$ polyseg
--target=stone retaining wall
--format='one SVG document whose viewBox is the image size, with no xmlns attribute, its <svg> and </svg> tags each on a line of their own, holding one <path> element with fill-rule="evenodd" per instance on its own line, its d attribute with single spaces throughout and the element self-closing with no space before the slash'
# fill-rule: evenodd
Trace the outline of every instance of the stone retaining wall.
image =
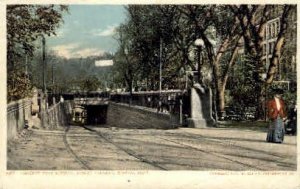
<svg viewBox="0 0 300 189">
<path fill-rule="evenodd" d="M 40 127 L 46 129 L 58 129 L 68 124 L 69 115 L 73 106 L 71 101 L 60 102 L 55 105 L 51 107 L 46 111 L 39 113 L 39 116 L 31 116 L 31 99 L 24 99 L 8 104 L 7 109 L 7 139 L 9 140 L 14 139 L 23 128 L 25 124 L 25 120 L 28 120 L 30 126 Z M 137 106 L 129 106 L 125 104 L 110 102 L 108 107 L 107 114 L 107 122 L 108 126 L 115 127 L 126 128 L 151 129 L 169 129 L 177 127 L 176 123 L 172 119 L 169 114 L 163 113 L 158 113 L 153 109 Z M 42 117 L 42 119 L 38 123 L 42 125 L 33 125 L 38 122 L 32 120 L 39 119 L 38 117 Z"/>
<path fill-rule="evenodd" d="M 28 122 L 28 126 L 31 127 L 49 129 L 57 129 L 68 124 L 68 114 L 70 111 L 71 106 L 71 102 L 66 101 L 64 102 L 60 102 L 50 107 L 47 111 L 43 111 L 39 112 L 38 116 L 36 115 L 31 115 L 31 107 L 32 103 L 31 99 L 24 99 L 8 104 L 7 109 L 7 140 L 11 140 L 17 137 L 18 133 L 20 133 L 24 128 L 26 119 Z"/>
<path fill-rule="evenodd" d="M 7 107 L 7 139 L 10 140 L 16 137 L 17 137 L 18 133 L 19 132 L 23 129 L 25 124 L 25 120 L 28 120 L 31 116 L 31 99 L 23 99 L 15 102 L 11 102 Z"/>
<path fill-rule="evenodd" d="M 67 120 L 66 109 L 65 110 L 67 102 L 62 103 L 60 102 L 56 104 L 48 109 L 44 115 L 45 120 L 44 125 L 47 129 L 55 129 L 59 128 L 68 124 Z"/>
<path fill-rule="evenodd" d="M 126 104 L 122 104 L 118 103 L 110 102 L 108 107 L 107 118 L 107 123 L 108 125 L 113 127 L 128 128 L 151 129 L 151 128 L 156 129 L 169 129 L 177 127 L 175 126 L 177 125 L 171 123 L 170 115 L 163 113 L 158 113 L 155 111 L 148 108 L 137 106 L 130 106 L 130 107 Z"/>
</svg>

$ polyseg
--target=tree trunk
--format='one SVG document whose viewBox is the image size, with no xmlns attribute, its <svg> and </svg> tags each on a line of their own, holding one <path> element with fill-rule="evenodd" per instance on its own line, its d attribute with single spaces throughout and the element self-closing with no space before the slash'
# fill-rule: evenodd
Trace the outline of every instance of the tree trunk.
<svg viewBox="0 0 300 189">
<path fill-rule="evenodd" d="M 218 93 L 218 100 L 217 98 L 218 102 L 218 106 L 219 116 L 224 116 L 225 106 L 225 90 L 221 89 L 218 88 L 217 95 Z"/>
<path fill-rule="evenodd" d="M 233 67 L 235 63 L 235 59 L 237 55 L 239 46 L 240 35 L 237 35 L 233 37 L 236 38 L 237 36 L 237 40 L 234 48 L 229 61 L 226 68 L 223 73 L 223 77 L 221 76 L 220 67 L 220 61 L 223 54 L 228 48 L 229 44 L 229 38 L 225 39 L 219 49 L 215 60 L 213 64 L 213 73 L 214 73 L 217 97 L 217 105 L 218 113 L 220 117 L 224 116 L 225 106 L 225 92 L 226 86 L 231 68 Z"/>
</svg>

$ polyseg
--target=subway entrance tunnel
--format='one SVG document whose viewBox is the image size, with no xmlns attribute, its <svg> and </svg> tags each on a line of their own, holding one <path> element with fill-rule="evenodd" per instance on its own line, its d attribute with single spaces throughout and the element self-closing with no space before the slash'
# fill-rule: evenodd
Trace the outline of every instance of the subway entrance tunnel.
<svg viewBox="0 0 300 189">
<path fill-rule="evenodd" d="M 90 125 L 97 125 L 106 124 L 107 120 L 107 115 L 108 105 L 106 104 L 103 104 L 99 105 L 87 105 L 85 106 L 87 114 L 87 124 Z"/>
</svg>

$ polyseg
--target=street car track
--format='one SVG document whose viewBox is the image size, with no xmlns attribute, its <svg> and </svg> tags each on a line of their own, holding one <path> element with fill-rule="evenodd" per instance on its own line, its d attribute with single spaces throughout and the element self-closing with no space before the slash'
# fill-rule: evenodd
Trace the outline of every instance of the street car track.
<svg viewBox="0 0 300 189">
<path fill-rule="evenodd" d="M 183 146 L 190 149 L 202 152 L 208 154 L 221 158 L 228 160 L 232 162 L 240 164 L 240 165 L 248 167 L 254 169 L 262 171 L 264 170 L 260 168 L 259 167 L 248 164 L 235 160 L 233 160 L 227 157 L 224 157 L 224 156 L 217 153 L 206 150 L 203 150 L 187 144 L 185 144 L 181 142 L 179 142 L 172 140 L 160 137 L 159 138 L 161 139 L 178 145 Z"/>
<path fill-rule="evenodd" d="M 268 152 L 261 150 L 256 150 L 252 148 L 241 146 L 233 143 L 227 142 L 216 140 L 213 139 L 203 135 L 198 135 L 196 136 L 190 133 L 184 132 L 182 132 L 181 135 L 182 136 L 192 139 L 197 140 L 204 140 L 224 146 L 225 148 L 228 146 L 233 146 L 238 149 L 243 150 L 249 150 L 260 153 L 264 153 L 267 155 L 280 158 L 282 158 L 284 157 L 278 154 Z M 266 170 L 261 168 L 262 167 L 254 166 L 252 165 L 228 158 L 229 159 L 228 160 L 250 167 L 254 168 L 261 171 L 262 171 Z M 223 156 L 217 153 L 213 152 L 205 151 L 206 152 L 211 154 L 222 158 L 227 159 L 227 157 L 223 157 Z M 203 150 L 197 148 L 186 144 L 182 144 L 183 146 L 186 145 L 186 147 L 190 146 L 190 147 L 204 152 Z M 259 158 L 260 162 L 261 161 L 269 162 L 270 160 L 269 159 L 265 159 Z M 178 143 L 180 142 L 178 142 L 173 140 L 169 142 Z M 160 139 L 167 140 L 171 140 L 162 138 Z M 177 136 L 175 135 L 169 135 L 172 136 Z M 279 162 L 277 163 L 281 163 L 283 162 Z"/>
<path fill-rule="evenodd" d="M 144 163 L 148 164 L 161 170 L 167 170 L 167 169 L 163 167 L 152 161 L 146 159 L 136 154 L 136 153 L 129 149 L 123 147 L 114 142 L 107 137 L 106 137 L 100 132 L 85 126 L 80 126 L 83 128 L 90 131 L 95 133 L 100 137 L 102 138 L 109 143 L 113 145 L 119 149 L 123 151 L 127 154 L 139 160 Z"/>
<path fill-rule="evenodd" d="M 78 126 L 89 131 L 96 134 L 99 138 L 100 137 L 120 150 L 144 163 L 148 164 L 152 166 L 161 170 L 167 170 L 167 169 L 163 167 L 152 161 L 146 159 L 136 154 L 136 153 L 129 149 L 127 149 L 117 144 L 108 138 L 104 136 L 101 132 L 95 130 L 87 127 L 85 126 Z M 67 140 L 67 134 L 70 128 L 70 126 L 67 126 L 63 137 L 63 141 L 68 151 L 74 158 L 82 167 L 83 168 L 87 170 L 92 170 L 92 168 L 88 166 L 88 165 L 83 159 L 78 156 L 74 150 L 73 151 Z"/>
<path fill-rule="evenodd" d="M 64 133 L 63 137 L 63 141 L 65 145 L 65 146 L 70 154 L 72 154 L 72 155 L 77 162 L 85 169 L 87 170 L 91 170 L 93 169 L 86 164 L 88 163 L 86 163 L 79 157 L 77 155 L 72 149 L 69 144 L 67 140 L 67 132 L 69 131 L 70 127 L 71 126 L 67 126 Z"/>
<path fill-rule="evenodd" d="M 242 161 L 233 160 L 227 157 L 224 157 L 224 156 L 217 153 L 206 150 L 204 150 L 194 147 L 190 145 L 179 142 L 172 140 L 160 137 L 157 138 L 159 138 L 166 141 L 182 146 L 189 149 L 198 151 L 212 155 L 217 157 L 222 158 L 249 168 L 262 171 L 264 170 L 260 168 L 256 166 L 254 166 L 246 163 L 240 162 Z M 141 161 L 163 170 L 168 170 L 163 167 L 159 165 L 158 165 L 154 162 L 148 160 L 139 156 L 131 150 L 124 148 L 114 142 L 100 132 L 85 126 L 81 126 L 84 128 L 92 132 L 94 132 L 99 136 L 108 142 L 112 144 L 118 148 L 119 149 L 125 152 L 129 155 L 134 157 L 140 160 Z"/>
<path fill-rule="evenodd" d="M 198 134 L 197 136 L 194 135 L 183 131 L 182 136 L 190 137 L 189 138 L 198 140 L 201 139 L 215 143 L 217 143 L 226 147 L 227 146 L 233 146 L 239 149 L 244 150 L 249 150 L 260 153 L 265 153 L 265 154 L 280 158 L 283 158 L 283 156 L 277 154 L 264 151 L 242 146 L 234 144 L 235 143 L 225 142 L 221 140 L 218 140 L 207 137 L 208 136 Z"/>
<path fill-rule="evenodd" d="M 165 141 L 193 150 L 208 154 L 215 156 L 219 158 L 225 159 L 234 163 L 239 164 L 247 169 L 262 171 L 266 170 L 262 168 L 257 165 L 250 164 L 246 162 L 241 161 L 232 159 L 226 155 L 221 154 L 217 152 L 214 152 L 209 150 L 197 148 L 197 146 L 190 145 L 189 143 L 185 143 L 181 141 L 179 141 L 164 137 L 156 137 L 158 138 Z M 130 149 L 126 148 L 112 140 L 109 135 L 107 136 L 103 133 L 99 131 L 89 127 L 85 126 L 78 126 L 93 133 L 97 136 L 103 139 L 108 143 L 113 145 L 114 146 L 118 149 L 135 158 L 142 162 L 152 166 L 161 170 L 169 170 L 164 167 L 158 164 L 154 161 L 153 161 L 146 159 L 140 155 L 139 155 L 134 151 Z M 66 147 L 76 160 L 77 162 L 81 164 L 83 168 L 88 170 L 92 170 L 92 168 L 88 166 L 88 164 L 83 160 L 73 151 L 68 143 L 67 138 L 67 133 L 70 128 L 70 126 L 69 126 L 65 129 L 64 142 Z M 228 145 L 227 142 L 217 141 L 207 138 L 201 138 L 210 142 L 217 143 L 224 146 L 225 147 Z M 184 133 L 184 136 L 188 136 L 188 138 L 195 139 L 199 139 L 188 133 Z M 242 150 L 247 149 L 249 149 L 238 145 L 232 145 L 239 148 Z M 266 161 L 268 160 L 264 160 L 262 161 Z"/>
</svg>

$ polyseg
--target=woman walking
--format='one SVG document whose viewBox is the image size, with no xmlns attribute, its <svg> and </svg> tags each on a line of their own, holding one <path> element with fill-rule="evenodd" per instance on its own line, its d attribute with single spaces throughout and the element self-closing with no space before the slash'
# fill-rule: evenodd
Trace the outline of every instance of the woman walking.
<svg viewBox="0 0 300 189">
<path fill-rule="evenodd" d="M 282 93 L 283 95 L 283 90 L 279 89 L 275 89 L 277 90 L 274 90 L 274 98 L 269 101 L 267 105 L 268 112 L 268 116 L 270 121 L 269 130 L 267 136 L 267 142 L 282 143 L 284 139 L 284 135 L 285 131 L 284 126 L 284 122 L 286 119 L 286 114 L 284 101 L 281 99 Z"/>
</svg>

